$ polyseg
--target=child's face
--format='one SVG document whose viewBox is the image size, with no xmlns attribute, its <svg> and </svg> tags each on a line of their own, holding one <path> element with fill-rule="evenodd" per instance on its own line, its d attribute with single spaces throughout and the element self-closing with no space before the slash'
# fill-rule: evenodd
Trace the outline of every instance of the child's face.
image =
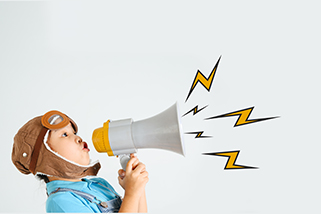
<svg viewBox="0 0 321 214">
<path fill-rule="evenodd" d="M 71 123 L 65 127 L 57 130 L 51 130 L 48 137 L 48 141 L 47 142 L 51 149 L 67 159 L 81 165 L 87 165 L 90 163 L 89 152 L 88 146 L 86 142 L 82 141 L 80 137 L 76 135 Z"/>
</svg>

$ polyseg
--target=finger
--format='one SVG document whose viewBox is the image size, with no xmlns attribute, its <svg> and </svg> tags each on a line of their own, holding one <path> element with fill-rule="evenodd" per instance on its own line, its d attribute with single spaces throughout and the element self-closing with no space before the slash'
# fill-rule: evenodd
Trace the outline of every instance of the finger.
<svg viewBox="0 0 321 214">
<path fill-rule="evenodd" d="M 138 165 L 143 168 L 144 168 L 145 170 L 146 166 L 144 163 L 140 162 L 139 161 Z"/>
<path fill-rule="evenodd" d="M 146 171 L 145 171 L 140 174 L 144 177 L 148 177 L 149 175 L 150 174 Z"/>
<path fill-rule="evenodd" d="M 121 170 L 118 170 L 118 174 L 121 179 L 123 179 L 125 177 L 126 173 L 123 169 L 119 169 Z"/>
<path fill-rule="evenodd" d="M 130 155 L 131 158 L 135 157 L 135 155 L 136 154 L 132 153 Z"/>
<path fill-rule="evenodd" d="M 141 171 L 141 173 L 146 171 L 146 165 L 140 162 L 142 166 Z"/>
<path fill-rule="evenodd" d="M 126 172 L 122 169 L 119 169 L 118 172 L 119 176 L 120 175 L 124 173 Z"/>
<path fill-rule="evenodd" d="M 137 158 L 138 159 L 137 155 L 135 154 L 137 153 L 131 153 L 130 156 L 130 158 Z"/>
<path fill-rule="evenodd" d="M 123 181 L 119 176 L 118 178 L 119 183 L 122 187 L 122 183 Z"/>
<path fill-rule="evenodd" d="M 135 169 L 139 163 L 139 159 L 138 161 L 137 157 L 132 166 L 132 169 Z"/>
<path fill-rule="evenodd" d="M 144 164 L 140 162 L 139 163 L 135 169 L 135 172 L 142 173 L 140 172 L 146 171 L 146 168 Z"/>
<path fill-rule="evenodd" d="M 149 180 L 148 173 L 146 172 L 143 173 L 139 176 L 141 177 L 143 182 L 146 184 Z"/>
<path fill-rule="evenodd" d="M 126 172 L 128 173 L 132 171 L 133 169 L 133 164 L 136 160 L 138 158 L 134 157 L 130 159 L 127 164 L 126 168 Z"/>
</svg>

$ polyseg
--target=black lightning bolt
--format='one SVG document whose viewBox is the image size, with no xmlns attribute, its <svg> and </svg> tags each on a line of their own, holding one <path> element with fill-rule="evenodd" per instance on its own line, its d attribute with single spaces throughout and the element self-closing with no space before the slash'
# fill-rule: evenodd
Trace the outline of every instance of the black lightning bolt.
<svg viewBox="0 0 321 214">
<path fill-rule="evenodd" d="M 250 107 L 252 108 L 248 108 L 241 110 L 216 116 L 207 118 L 205 120 L 220 118 L 234 116 L 238 116 L 238 119 L 235 124 L 234 127 L 248 124 L 262 121 L 272 119 L 278 118 L 278 116 L 276 117 L 263 118 L 257 119 L 248 120 L 249 117 L 251 113 L 254 108 L 255 107 Z"/>
<path fill-rule="evenodd" d="M 183 117 L 188 114 L 192 112 L 193 112 L 193 115 L 197 114 L 199 112 L 207 107 L 208 105 L 198 110 L 198 105 L 196 106 L 192 109 L 186 113 L 181 117 Z"/>
<path fill-rule="evenodd" d="M 203 153 L 203 155 L 223 156 L 228 157 L 228 159 L 224 169 L 226 170 L 229 169 L 257 169 L 257 167 L 246 166 L 240 165 L 236 165 L 235 163 L 237 159 L 238 155 L 240 151 L 241 150 L 236 150 L 238 151 L 231 151 L 215 153 Z"/>
<path fill-rule="evenodd" d="M 213 136 L 205 136 L 201 135 L 205 132 L 204 131 L 200 131 L 198 132 L 187 132 L 184 134 L 196 134 L 195 138 L 210 138 Z"/>
<path fill-rule="evenodd" d="M 208 78 L 207 78 L 198 70 L 195 77 L 189 92 L 187 97 L 185 101 L 186 102 L 194 89 L 199 81 L 209 92 L 212 85 L 213 80 L 218 66 L 219 62 L 221 58 L 221 55 L 213 69 Z"/>
</svg>

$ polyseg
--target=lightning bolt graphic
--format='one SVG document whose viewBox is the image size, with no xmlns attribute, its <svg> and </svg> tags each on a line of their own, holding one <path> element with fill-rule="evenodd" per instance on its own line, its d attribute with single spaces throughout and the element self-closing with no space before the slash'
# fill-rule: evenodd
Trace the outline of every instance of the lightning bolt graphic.
<svg viewBox="0 0 321 214">
<path fill-rule="evenodd" d="M 205 136 L 201 135 L 205 132 L 204 131 L 200 131 L 198 132 L 187 132 L 184 134 L 196 134 L 195 138 L 210 138 L 213 136 Z"/>
<path fill-rule="evenodd" d="M 207 78 L 198 70 L 195 77 L 192 85 L 189 92 L 187 97 L 185 101 L 186 102 L 194 89 L 199 81 L 209 92 L 217 69 L 219 62 L 221 58 L 221 55 L 217 62 L 213 69 L 208 78 Z"/>
<path fill-rule="evenodd" d="M 224 169 L 226 170 L 229 169 L 257 169 L 257 167 L 253 167 L 240 165 L 236 165 L 235 163 L 237 158 L 240 151 L 239 150 L 237 151 L 231 151 L 215 153 L 203 153 L 203 155 L 207 155 L 220 156 L 228 157 L 228 159 Z"/>
<path fill-rule="evenodd" d="M 239 110 L 234 112 L 228 113 L 222 115 L 206 118 L 205 120 L 220 118 L 234 116 L 238 116 L 238 119 L 235 124 L 234 127 L 248 124 L 262 121 L 272 119 L 278 118 L 279 117 L 274 117 L 264 118 L 248 120 L 249 117 L 251 113 L 254 108 L 255 107 L 249 107 L 251 108 L 242 109 L 244 110 Z"/>
<path fill-rule="evenodd" d="M 199 112 L 207 107 L 208 105 L 198 110 L 198 105 L 196 106 L 192 109 L 186 113 L 181 117 L 183 117 L 188 114 L 192 112 L 193 112 L 193 115 L 197 114 Z"/>
</svg>

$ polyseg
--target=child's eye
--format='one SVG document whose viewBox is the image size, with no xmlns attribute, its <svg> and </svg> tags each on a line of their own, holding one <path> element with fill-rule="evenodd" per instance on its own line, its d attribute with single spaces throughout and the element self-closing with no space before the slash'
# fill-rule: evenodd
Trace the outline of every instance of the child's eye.
<svg viewBox="0 0 321 214">
<path fill-rule="evenodd" d="M 62 135 L 63 137 L 67 137 L 68 136 L 67 133 L 63 133 Z"/>
</svg>

